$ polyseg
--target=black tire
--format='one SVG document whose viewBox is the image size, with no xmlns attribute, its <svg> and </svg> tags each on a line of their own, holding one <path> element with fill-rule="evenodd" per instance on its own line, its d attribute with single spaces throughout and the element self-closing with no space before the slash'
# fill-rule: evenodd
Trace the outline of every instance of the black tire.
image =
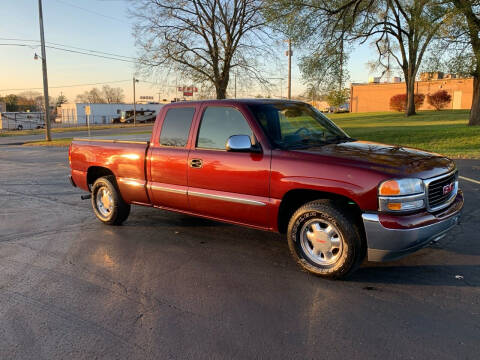
<svg viewBox="0 0 480 360">
<path fill-rule="evenodd" d="M 92 207 L 97 218 L 105 224 L 110 225 L 121 225 L 128 217 L 130 213 L 130 205 L 123 200 L 116 185 L 115 176 L 105 176 L 96 180 L 92 187 L 92 195 L 91 199 Z M 97 195 L 100 191 L 107 191 L 107 193 L 111 194 L 111 206 L 108 207 L 110 211 L 100 209 L 97 204 Z"/>
<path fill-rule="evenodd" d="M 18 132 L 19 131 L 23 130 L 23 125 L 18 125 L 17 128 Z"/>
<path fill-rule="evenodd" d="M 359 267 L 366 255 L 366 246 L 357 220 L 348 215 L 346 211 L 334 206 L 330 200 L 317 200 L 308 203 L 299 208 L 292 216 L 288 225 L 287 238 L 291 254 L 298 264 L 305 270 L 320 277 L 337 279 L 346 277 Z M 324 230 L 321 225 L 330 224 L 336 234 L 335 241 L 342 244 L 337 248 L 333 250 L 328 250 L 328 254 L 314 254 L 322 246 L 332 245 L 334 241 L 328 242 L 320 239 L 321 234 L 317 240 L 310 224 L 320 230 L 319 234 L 326 231 L 328 225 Z M 309 240 L 313 237 L 316 245 Z M 327 261 L 335 261 L 329 265 Z M 306 246 L 310 247 L 311 254 Z M 307 235 L 312 236 L 310 239 Z M 331 258 L 325 257 L 327 255 Z"/>
</svg>

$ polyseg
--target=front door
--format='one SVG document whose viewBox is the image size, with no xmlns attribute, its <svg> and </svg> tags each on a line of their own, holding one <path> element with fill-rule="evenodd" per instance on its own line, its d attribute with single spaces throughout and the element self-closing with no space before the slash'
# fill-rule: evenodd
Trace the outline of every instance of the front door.
<svg viewBox="0 0 480 360">
<path fill-rule="evenodd" d="M 229 137 L 233 135 L 249 135 L 254 143 L 256 139 L 243 112 L 233 106 L 204 106 L 195 141 L 189 154 L 188 181 L 189 185 L 188 194 L 191 211 L 220 219 L 261 227 L 267 227 L 269 207 L 269 189 L 270 155 L 262 152 L 235 152 L 227 151 L 225 146 Z"/>
</svg>

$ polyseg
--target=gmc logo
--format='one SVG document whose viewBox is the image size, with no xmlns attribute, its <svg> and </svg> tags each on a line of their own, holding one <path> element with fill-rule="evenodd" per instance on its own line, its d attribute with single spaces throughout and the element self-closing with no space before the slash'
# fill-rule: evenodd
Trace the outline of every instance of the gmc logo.
<svg viewBox="0 0 480 360">
<path fill-rule="evenodd" d="M 450 193 L 454 188 L 454 183 L 450 183 L 452 184 L 445 185 L 443 188 L 443 195 L 446 195 Z"/>
</svg>

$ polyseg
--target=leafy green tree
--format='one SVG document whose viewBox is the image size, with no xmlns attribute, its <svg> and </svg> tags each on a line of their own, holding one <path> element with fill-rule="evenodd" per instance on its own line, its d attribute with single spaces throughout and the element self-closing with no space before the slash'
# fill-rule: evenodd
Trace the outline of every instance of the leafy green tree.
<svg viewBox="0 0 480 360">
<path fill-rule="evenodd" d="M 275 24 L 282 23 L 285 29 L 295 28 L 300 39 L 316 44 L 316 48 L 303 61 L 303 73 L 308 77 L 312 74 L 329 75 L 337 79 L 340 86 L 345 76 L 344 65 L 348 49 L 357 44 L 372 42 L 376 48 L 378 55 L 375 65 L 386 73 L 397 67 L 403 72 L 406 83 L 407 101 L 406 116 L 415 114 L 414 89 L 416 77 L 424 56 L 430 44 L 441 30 L 451 24 L 448 20 L 452 15 L 452 5 L 442 0 L 332 0 L 269 0 L 268 18 Z M 296 18 L 297 22 L 292 21 Z"/>
<path fill-rule="evenodd" d="M 330 106 L 334 107 L 335 110 L 338 110 L 340 106 L 348 102 L 350 93 L 348 89 L 344 89 L 338 90 L 334 89 L 329 91 L 326 97 L 326 99 Z"/>
</svg>

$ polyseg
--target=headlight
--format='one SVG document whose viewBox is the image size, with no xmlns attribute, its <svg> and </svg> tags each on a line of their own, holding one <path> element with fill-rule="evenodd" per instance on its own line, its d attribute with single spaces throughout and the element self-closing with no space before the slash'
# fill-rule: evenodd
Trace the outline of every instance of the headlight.
<svg viewBox="0 0 480 360">
<path fill-rule="evenodd" d="M 381 183 L 378 189 L 379 199 L 379 211 L 396 212 L 403 212 L 421 209 L 425 207 L 425 188 L 422 179 L 408 178 L 406 179 L 398 179 L 388 180 Z"/>
</svg>

